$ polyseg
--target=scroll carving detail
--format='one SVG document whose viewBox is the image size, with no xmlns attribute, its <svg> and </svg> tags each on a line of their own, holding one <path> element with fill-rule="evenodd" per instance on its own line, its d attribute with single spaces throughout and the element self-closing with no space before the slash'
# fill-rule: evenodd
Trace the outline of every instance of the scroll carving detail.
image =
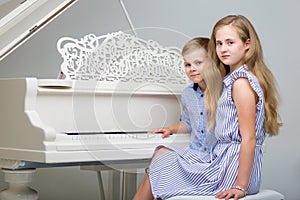
<svg viewBox="0 0 300 200">
<path fill-rule="evenodd" d="M 78 40 L 68 37 L 64 37 L 59 40 L 57 44 L 58 51 L 59 51 L 63 58 L 63 62 L 61 65 L 61 69 L 67 79 L 84 80 L 93 79 L 99 81 L 107 81 L 112 82 L 117 81 L 126 82 L 149 83 L 156 83 L 185 84 L 188 82 L 184 70 L 183 60 L 179 49 L 172 47 L 164 47 L 152 40 L 147 41 L 126 33 L 120 31 L 101 36 L 97 36 L 93 34 L 89 34 Z"/>
</svg>

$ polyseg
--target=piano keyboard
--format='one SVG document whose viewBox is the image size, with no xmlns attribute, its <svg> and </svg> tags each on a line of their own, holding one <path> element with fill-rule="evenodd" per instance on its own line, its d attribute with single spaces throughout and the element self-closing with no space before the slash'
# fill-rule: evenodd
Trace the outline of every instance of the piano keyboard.
<svg viewBox="0 0 300 200">
<path fill-rule="evenodd" d="M 57 134 L 57 150 L 60 151 L 85 150 L 109 150 L 134 149 L 151 148 L 154 150 L 155 147 L 159 145 L 185 145 L 187 144 L 185 139 L 187 136 L 187 134 L 176 134 L 164 139 L 161 138 L 161 134 L 149 134 L 145 132 L 99 132 L 101 133 L 94 132 L 82 132 L 78 133 L 74 132 L 66 132 L 68 133 Z"/>
</svg>

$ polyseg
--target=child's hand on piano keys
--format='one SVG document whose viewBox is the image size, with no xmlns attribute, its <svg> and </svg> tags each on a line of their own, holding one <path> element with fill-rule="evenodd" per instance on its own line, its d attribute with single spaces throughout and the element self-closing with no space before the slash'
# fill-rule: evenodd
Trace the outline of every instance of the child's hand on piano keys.
<svg viewBox="0 0 300 200">
<path fill-rule="evenodd" d="M 173 132 L 172 132 L 170 128 L 166 127 L 162 127 L 164 128 L 159 128 L 153 129 L 147 132 L 150 134 L 162 134 L 162 136 L 160 137 L 164 138 L 169 137 L 167 136 L 172 135 Z"/>
</svg>

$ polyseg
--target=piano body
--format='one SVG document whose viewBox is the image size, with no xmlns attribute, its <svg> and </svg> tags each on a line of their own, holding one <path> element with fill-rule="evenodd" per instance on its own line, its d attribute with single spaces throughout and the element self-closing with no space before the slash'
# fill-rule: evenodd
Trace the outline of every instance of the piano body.
<svg viewBox="0 0 300 200">
<path fill-rule="evenodd" d="M 29 192 L 21 199 L 37 199 L 37 193 L 24 184 L 30 182 L 33 169 L 41 167 L 80 166 L 122 164 L 134 167 L 136 163 L 148 163 L 156 146 L 162 145 L 189 146 L 189 134 L 175 134 L 163 140 L 160 134 L 146 134 L 149 129 L 170 125 L 177 122 L 181 111 L 180 94 L 188 82 L 185 75 L 180 51 L 176 48 L 170 47 L 163 47 L 154 41 L 147 41 L 127 33 L 120 31 L 101 36 L 89 34 L 79 39 L 65 37 L 58 40 L 57 47 L 63 58 L 61 69 L 64 79 L 38 79 L 34 77 L 20 78 L 0 78 L 0 90 L 1 96 L 0 113 L 0 166 L 4 171 L 6 181 L 10 184 L 22 183 L 19 192 L 26 187 Z M 5 26 L 0 29 L 1 45 L 1 59 L 28 39 L 37 30 L 75 2 L 71 0 L 27 0 L 25 9 L 21 5 L 8 14 L 17 13 L 15 17 L 5 18 L 0 20 Z M 33 24 L 24 29 L 23 37 L 11 37 L 10 31 L 15 32 L 15 25 L 23 24 L 28 21 Z M 1 199 L 14 199 L 16 194 L 9 189 L 0 193 Z M 27 19 L 38 16 L 31 14 L 37 10 L 43 10 L 50 15 L 37 19 Z M 17 18 L 24 14 L 21 19 Z"/>
<path fill-rule="evenodd" d="M 160 92 L 148 90 L 142 87 L 135 91 L 117 89 L 111 90 L 107 89 L 107 85 L 91 81 L 39 80 L 35 78 L 22 78 L 18 79 L 0 79 L 0 91 L 2 95 L 0 123 L 1 129 L 0 154 L 2 159 L 19 160 L 47 163 L 80 162 L 149 158 L 158 142 L 167 144 L 186 145 L 185 135 L 177 135 L 161 140 L 159 134 L 146 134 L 147 130 L 176 122 L 180 113 L 179 93 Z M 39 86 L 44 84 L 49 86 Z"/>
</svg>

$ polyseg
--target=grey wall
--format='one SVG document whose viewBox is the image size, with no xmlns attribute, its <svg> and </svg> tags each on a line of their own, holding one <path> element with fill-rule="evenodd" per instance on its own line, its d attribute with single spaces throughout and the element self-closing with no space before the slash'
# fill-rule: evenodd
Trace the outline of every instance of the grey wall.
<svg viewBox="0 0 300 200">
<path fill-rule="evenodd" d="M 300 154 L 298 117 L 300 109 L 298 104 L 299 94 L 297 88 L 300 69 L 298 58 L 300 42 L 299 38 L 300 32 L 299 24 L 300 14 L 299 10 L 300 0 L 278 0 L 268 1 L 254 0 L 250 1 L 230 0 L 225 1 L 215 0 L 206 1 L 198 0 L 153 0 L 149 1 L 143 0 L 124 0 L 129 13 L 140 37 L 147 39 L 154 39 L 162 44 L 181 47 L 189 38 L 200 35 L 209 36 L 214 23 L 220 18 L 228 14 L 242 14 L 248 17 L 253 23 L 261 39 L 264 49 L 266 63 L 267 63 L 277 79 L 282 99 L 280 110 L 284 125 L 281 129 L 279 136 L 267 138 L 267 151 L 264 158 L 262 184 L 262 188 L 274 189 L 282 192 L 288 200 L 295 200 L 300 199 Z M 56 49 L 56 41 L 63 36 L 68 36 L 79 38 L 89 33 L 100 35 L 119 30 L 129 31 L 129 27 L 119 4 L 119 0 L 80 0 L 73 7 L 47 26 L 6 58 L 0 62 L 0 77 L 17 77 L 34 76 L 40 78 L 56 78 L 62 60 Z M 57 199 L 98 199 L 97 177 L 93 172 L 83 171 L 75 167 L 64 168 L 38 169 L 32 186 L 40 192 L 40 199 L 44 200 Z M 1 188 L 5 188 L 5 183 L 0 183 Z"/>
</svg>

